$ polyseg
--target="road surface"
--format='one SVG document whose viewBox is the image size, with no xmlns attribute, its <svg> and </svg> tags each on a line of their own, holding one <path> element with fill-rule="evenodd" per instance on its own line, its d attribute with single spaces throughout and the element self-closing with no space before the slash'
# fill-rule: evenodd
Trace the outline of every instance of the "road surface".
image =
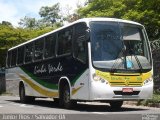
<svg viewBox="0 0 160 120">
<path fill-rule="evenodd" d="M 45 99 L 36 99 L 35 103 L 29 104 L 24 104 L 20 103 L 19 98 L 18 96 L 0 96 L 0 120 L 8 120 L 13 119 L 11 120 L 18 119 L 20 120 L 23 119 L 33 120 L 31 119 L 38 120 L 43 119 L 50 120 L 48 119 L 69 120 L 160 120 L 160 108 L 156 108 L 139 106 L 123 105 L 121 110 L 111 110 L 109 105 L 105 103 L 95 103 L 97 102 L 89 103 L 83 103 L 85 102 L 78 103 L 78 105 L 74 108 L 70 110 L 60 108 L 54 103 L 52 99 L 49 98 Z"/>
</svg>

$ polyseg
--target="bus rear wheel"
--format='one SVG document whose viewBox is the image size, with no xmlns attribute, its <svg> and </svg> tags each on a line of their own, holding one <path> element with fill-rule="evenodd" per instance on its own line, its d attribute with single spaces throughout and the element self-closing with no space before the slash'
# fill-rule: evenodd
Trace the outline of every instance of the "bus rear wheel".
<svg viewBox="0 0 160 120">
<path fill-rule="evenodd" d="M 111 108 L 114 109 L 120 109 L 122 107 L 123 103 L 123 101 L 111 101 L 110 104 Z"/>
<path fill-rule="evenodd" d="M 19 90 L 20 102 L 23 103 L 30 103 L 34 101 L 35 101 L 35 97 L 30 96 L 26 96 L 25 91 L 24 85 L 22 84 L 20 84 Z"/>
</svg>

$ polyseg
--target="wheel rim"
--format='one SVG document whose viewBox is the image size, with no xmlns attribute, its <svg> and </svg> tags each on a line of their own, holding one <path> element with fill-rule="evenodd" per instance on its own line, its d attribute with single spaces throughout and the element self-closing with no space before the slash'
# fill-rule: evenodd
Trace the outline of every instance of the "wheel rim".
<svg viewBox="0 0 160 120">
<path fill-rule="evenodd" d="M 66 89 L 64 93 L 64 103 L 69 103 L 70 101 L 70 95 L 69 90 Z"/>
</svg>

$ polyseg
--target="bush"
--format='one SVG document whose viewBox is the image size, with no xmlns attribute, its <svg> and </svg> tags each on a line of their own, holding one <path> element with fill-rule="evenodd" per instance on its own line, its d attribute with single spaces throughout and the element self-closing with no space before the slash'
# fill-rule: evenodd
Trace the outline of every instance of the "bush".
<svg viewBox="0 0 160 120">
<path fill-rule="evenodd" d="M 155 106 L 153 105 L 158 104 L 160 103 L 160 92 L 159 91 L 155 91 L 153 95 L 153 98 L 152 99 L 144 100 L 139 100 L 137 103 L 137 105 L 152 106 Z"/>
</svg>

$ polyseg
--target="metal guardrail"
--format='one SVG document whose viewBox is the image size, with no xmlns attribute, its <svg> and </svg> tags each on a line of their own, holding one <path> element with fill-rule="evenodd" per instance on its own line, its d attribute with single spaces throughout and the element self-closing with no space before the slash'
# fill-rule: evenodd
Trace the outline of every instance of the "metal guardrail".
<svg viewBox="0 0 160 120">
<path fill-rule="evenodd" d="M 153 52 L 154 52 L 159 49 L 160 49 L 160 39 L 156 39 L 158 40 L 151 41 L 150 43 L 152 51 Z"/>
<path fill-rule="evenodd" d="M 160 60 L 158 61 L 154 61 L 153 66 L 154 64 L 154 89 L 156 90 L 160 90 Z M 159 50 L 159 52 L 160 52 L 160 51 Z"/>
<path fill-rule="evenodd" d="M 152 53 L 153 59 L 154 73 L 154 89 L 156 90 L 160 90 L 160 39 L 158 39 L 150 42 Z"/>
</svg>

